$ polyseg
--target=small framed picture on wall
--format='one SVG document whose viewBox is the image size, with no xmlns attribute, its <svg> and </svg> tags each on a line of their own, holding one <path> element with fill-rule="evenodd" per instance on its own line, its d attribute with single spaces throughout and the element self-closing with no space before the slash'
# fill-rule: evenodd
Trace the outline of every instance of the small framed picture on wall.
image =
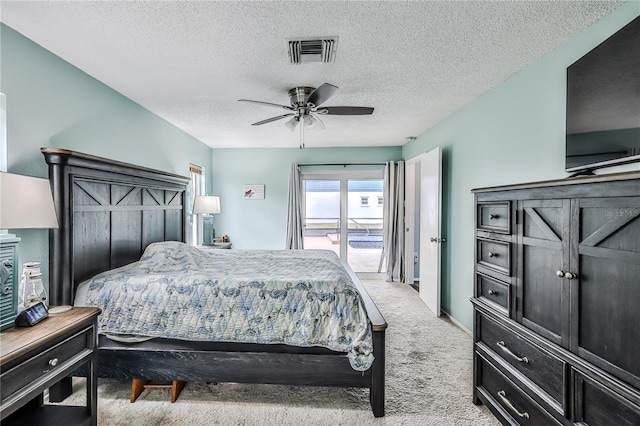
<svg viewBox="0 0 640 426">
<path fill-rule="evenodd" d="M 264 185 L 260 184 L 244 184 L 243 187 L 243 198 L 249 200 L 260 200 L 265 198 L 265 190 Z"/>
</svg>

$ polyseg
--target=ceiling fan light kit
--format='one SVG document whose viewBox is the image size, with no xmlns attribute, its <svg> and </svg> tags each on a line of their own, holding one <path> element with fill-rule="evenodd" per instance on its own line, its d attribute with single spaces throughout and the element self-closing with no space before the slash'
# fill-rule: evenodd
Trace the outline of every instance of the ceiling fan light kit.
<svg viewBox="0 0 640 426">
<path fill-rule="evenodd" d="M 252 125 L 257 126 L 280 120 L 291 116 L 291 118 L 285 122 L 285 126 L 293 131 L 300 122 L 304 123 L 300 126 L 300 149 L 304 148 L 304 130 L 305 126 L 309 130 L 322 130 L 326 127 L 318 115 L 371 115 L 375 109 L 371 107 L 337 106 L 318 108 L 338 91 L 338 87 L 329 83 L 325 83 L 317 88 L 305 86 L 294 87 L 287 92 L 290 99 L 290 106 L 282 105 L 268 102 L 245 99 L 238 100 L 244 102 L 249 102 L 286 109 L 292 112 L 273 117 L 253 123 Z"/>
</svg>

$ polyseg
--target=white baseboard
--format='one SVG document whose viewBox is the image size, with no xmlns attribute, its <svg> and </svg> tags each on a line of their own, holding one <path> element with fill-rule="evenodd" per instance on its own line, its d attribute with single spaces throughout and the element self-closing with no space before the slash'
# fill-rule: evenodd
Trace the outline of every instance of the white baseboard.
<svg viewBox="0 0 640 426">
<path fill-rule="evenodd" d="M 448 319 L 455 325 L 459 328 L 466 333 L 471 336 L 474 334 L 463 325 L 454 318 L 447 312 L 441 309 L 441 313 L 447 316 Z"/>
</svg>

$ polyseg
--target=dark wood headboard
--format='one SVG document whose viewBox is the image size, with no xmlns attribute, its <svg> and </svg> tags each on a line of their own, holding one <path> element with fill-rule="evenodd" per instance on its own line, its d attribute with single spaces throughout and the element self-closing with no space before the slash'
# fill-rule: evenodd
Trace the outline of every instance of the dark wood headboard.
<svg viewBox="0 0 640 426">
<path fill-rule="evenodd" d="M 139 259 L 145 248 L 151 243 L 161 241 L 185 241 L 187 221 L 186 190 L 190 178 L 67 150 L 52 148 L 41 148 L 42 152 L 49 167 L 49 175 L 59 228 L 50 230 L 49 277 L 50 300 L 52 305 L 68 305 L 73 303 L 77 285 L 98 273 L 125 265 Z"/>
</svg>

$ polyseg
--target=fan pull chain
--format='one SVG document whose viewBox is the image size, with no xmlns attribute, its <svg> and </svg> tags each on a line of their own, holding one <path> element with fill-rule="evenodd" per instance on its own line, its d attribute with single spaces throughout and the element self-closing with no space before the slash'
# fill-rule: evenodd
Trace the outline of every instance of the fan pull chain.
<svg viewBox="0 0 640 426">
<path fill-rule="evenodd" d="M 299 120 L 300 134 L 300 149 L 302 149 L 305 147 L 304 140 L 304 123 L 302 119 Z"/>
</svg>

